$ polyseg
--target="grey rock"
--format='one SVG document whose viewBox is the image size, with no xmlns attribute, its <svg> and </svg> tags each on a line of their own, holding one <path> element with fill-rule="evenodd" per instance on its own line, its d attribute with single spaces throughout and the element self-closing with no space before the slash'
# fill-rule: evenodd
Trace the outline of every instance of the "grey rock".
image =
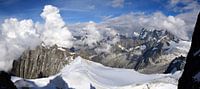
<svg viewBox="0 0 200 89">
<path fill-rule="evenodd" d="M 73 55 L 71 55 L 67 49 L 60 50 L 58 46 L 56 45 L 55 45 L 51 47 L 46 47 L 41 45 L 32 50 L 27 50 L 22 54 L 18 60 L 14 61 L 12 72 L 14 74 L 19 77 L 28 78 L 32 78 L 45 77 L 56 74 L 57 73 L 67 64 L 69 63 L 69 59 L 65 59 L 68 57 L 73 57 Z"/>
</svg>

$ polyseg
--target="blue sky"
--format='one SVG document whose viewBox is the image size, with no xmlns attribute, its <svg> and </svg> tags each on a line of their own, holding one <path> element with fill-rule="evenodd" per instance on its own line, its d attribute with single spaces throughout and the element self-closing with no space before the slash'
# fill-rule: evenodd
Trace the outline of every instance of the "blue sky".
<svg viewBox="0 0 200 89">
<path fill-rule="evenodd" d="M 40 13 L 41 13 L 44 6 L 49 4 L 58 7 L 63 18 L 67 23 L 87 22 L 90 21 L 100 22 L 105 19 L 108 18 L 115 17 L 129 13 L 133 12 L 136 13 L 140 13 L 151 14 L 155 12 L 161 12 L 166 15 L 170 15 L 174 16 L 178 14 L 187 12 L 193 9 L 194 8 L 190 8 L 182 9 L 182 8 L 187 6 L 192 5 L 191 7 L 193 7 L 193 5 L 200 5 L 200 0 L 0 0 L 0 22 L 2 22 L 2 20 L 6 18 L 15 17 L 19 19 L 32 19 L 35 21 L 41 21 Z M 191 2 L 196 2 L 196 4 L 191 4 Z"/>
</svg>

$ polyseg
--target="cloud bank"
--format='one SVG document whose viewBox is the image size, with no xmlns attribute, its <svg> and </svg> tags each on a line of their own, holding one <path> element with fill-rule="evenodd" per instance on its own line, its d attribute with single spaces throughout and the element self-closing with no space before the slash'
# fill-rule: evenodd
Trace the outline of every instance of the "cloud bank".
<svg viewBox="0 0 200 89">
<path fill-rule="evenodd" d="M 192 33 L 198 11 L 194 11 L 196 12 L 192 12 L 179 14 L 176 16 L 167 16 L 165 15 L 161 12 L 156 12 L 152 14 L 136 13 L 131 13 L 122 15 L 118 17 L 111 18 L 99 24 L 110 28 L 113 28 L 120 33 L 122 33 L 132 35 L 135 31 L 137 32 L 141 30 L 143 28 L 151 29 L 164 30 L 168 30 L 168 31 L 182 39 L 186 40 L 190 40 L 191 36 L 190 34 Z"/>
</svg>

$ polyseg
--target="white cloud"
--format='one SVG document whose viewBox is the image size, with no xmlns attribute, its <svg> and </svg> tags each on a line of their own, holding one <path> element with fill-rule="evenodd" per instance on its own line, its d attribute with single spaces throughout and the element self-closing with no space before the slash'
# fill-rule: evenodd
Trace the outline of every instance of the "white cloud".
<svg viewBox="0 0 200 89">
<path fill-rule="evenodd" d="M 85 36 L 83 40 L 83 44 L 87 44 L 89 47 L 93 47 L 96 43 L 102 39 L 102 37 L 100 33 L 97 29 L 96 27 L 96 23 L 95 23 L 91 21 L 91 22 L 88 23 L 84 29 L 83 27 L 84 33 L 85 31 Z"/>
<path fill-rule="evenodd" d="M 101 17 L 103 21 L 107 20 L 113 17 L 113 15 L 109 15 L 107 16 L 103 16 Z"/>
<path fill-rule="evenodd" d="M 171 0 L 167 3 L 169 4 L 166 4 L 166 8 L 170 10 L 172 10 L 176 12 L 182 12 L 190 10 L 189 11 L 199 10 L 200 6 L 197 1 L 193 0 Z M 181 6 L 177 4 L 179 4 L 184 4 Z"/>
<path fill-rule="evenodd" d="M 55 7 L 50 5 L 46 5 L 44 8 L 42 14 L 41 12 L 41 17 L 45 20 L 44 29 L 41 31 L 43 31 L 41 35 L 41 39 L 43 40 L 45 44 L 52 46 L 52 45 L 57 44 L 59 46 L 65 47 L 68 48 L 72 47 L 73 43 L 72 39 L 73 39 L 71 32 L 69 31 L 59 13 L 59 9 Z"/>
<path fill-rule="evenodd" d="M 0 70 L 8 71 L 12 66 L 12 61 L 16 59 L 21 55 L 23 51 L 29 48 L 33 49 L 34 48 L 41 42 L 35 28 L 34 27 L 34 22 L 33 24 L 32 20 L 26 20 L 18 21 L 17 19 L 13 18 L 9 19 L 6 19 L 2 25 L 1 26 L 1 32 L 0 47 L 1 51 L 0 58 Z"/>
<path fill-rule="evenodd" d="M 116 8 L 119 7 L 124 7 L 124 2 L 126 1 L 122 0 L 112 0 L 112 5 L 111 3 L 112 7 Z"/>
<path fill-rule="evenodd" d="M 200 6 L 197 1 L 192 1 L 194 2 L 190 2 L 187 6 L 183 7 L 184 10 L 199 10 Z"/>
<path fill-rule="evenodd" d="M 90 5 L 89 4 L 88 9 L 93 10 L 97 7 L 94 5 Z"/>
<path fill-rule="evenodd" d="M 170 4 L 175 5 L 176 4 L 181 0 L 170 0 Z"/>
</svg>

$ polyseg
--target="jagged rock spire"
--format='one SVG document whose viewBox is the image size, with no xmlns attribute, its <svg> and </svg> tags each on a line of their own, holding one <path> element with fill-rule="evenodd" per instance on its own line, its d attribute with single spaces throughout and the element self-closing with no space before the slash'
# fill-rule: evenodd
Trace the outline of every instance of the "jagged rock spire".
<svg viewBox="0 0 200 89">
<path fill-rule="evenodd" d="M 187 56 L 186 63 L 183 74 L 182 75 L 180 79 L 179 80 L 178 89 L 200 89 L 200 81 L 196 81 L 198 80 L 194 78 L 197 77 L 199 77 L 200 79 L 200 76 L 196 76 L 200 73 L 200 13 L 199 13 L 195 27 L 193 34 L 191 47 L 189 52 Z"/>
</svg>

